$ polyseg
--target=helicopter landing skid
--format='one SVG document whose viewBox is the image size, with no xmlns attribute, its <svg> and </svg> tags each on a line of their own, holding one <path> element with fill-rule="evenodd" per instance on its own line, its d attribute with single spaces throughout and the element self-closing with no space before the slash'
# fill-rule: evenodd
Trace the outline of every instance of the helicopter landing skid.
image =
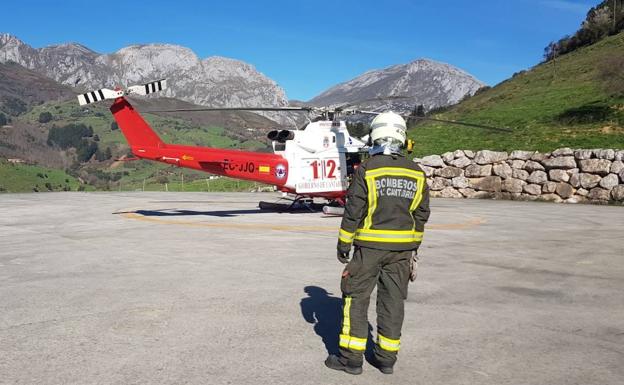
<svg viewBox="0 0 624 385">
<path fill-rule="evenodd" d="M 282 198 L 276 202 L 272 202 L 260 201 L 258 205 L 259 209 L 262 210 L 280 212 L 317 212 L 322 210 L 324 205 L 316 203 L 314 203 L 312 199 L 308 198 L 300 197 L 294 198 L 296 199 Z M 282 200 L 289 201 L 289 203 L 281 203 Z"/>
</svg>

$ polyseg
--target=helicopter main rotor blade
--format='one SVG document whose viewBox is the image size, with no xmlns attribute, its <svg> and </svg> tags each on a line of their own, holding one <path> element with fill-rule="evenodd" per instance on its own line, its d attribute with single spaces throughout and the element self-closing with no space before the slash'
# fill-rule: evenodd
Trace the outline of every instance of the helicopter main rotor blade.
<svg viewBox="0 0 624 385">
<path fill-rule="evenodd" d="M 159 110 L 154 110 L 144 111 L 149 113 L 162 112 L 197 112 L 220 111 L 304 111 L 309 112 L 315 110 L 315 108 L 307 107 L 215 107 L 213 108 L 207 107 L 205 108 L 195 108 L 181 109 Z"/>
<path fill-rule="evenodd" d="M 429 120 L 432 121 L 460 125 L 472 127 L 481 128 L 502 132 L 513 132 L 513 130 L 509 128 L 504 128 L 498 127 L 479 124 L 463 122 L 459 121 L 446 120 L 433 118 L 414 116 L 408 116 L 407 119 Z"/>
<path fill-rule="evenodd" d="M 479 124 L 474 123 L 470 123 L 458 121 L 447 120 L 425 117 L 411 115 L 403 117 L 408 121 L 411 119 L 426 120 L 445 123 L 454 124 L 471 127 L 481 128 L 495 131 L 504 132 L 513 132 L 513 130 L 508 128 L 504 128 Z M 377 115 L 381 113 L 377 111 L 355 110 L 348 110 L 344 113 L 357 114 L 364 114 Z"/>
<path fill-rule="evenodd" d="M 348 110 L 344 112 L 346 112 L 352 114 L 363 114 L 374 115 L 378 115 L 382 113 L 382 112 L 375 111 L 361 110 Z"/>
<path fill-rule="evenodd" d="M 395 100 L 400 99 L 408 99 L 413 97 L 402 95 L 391 95 L 384 97 L 380 97 L 365 99 L 346 103 L 334 108 L 337 110 L 344 110 L 351 106 L 355 106 L 359 104 L 371 102 L 379 102 Z"/>
</svg>

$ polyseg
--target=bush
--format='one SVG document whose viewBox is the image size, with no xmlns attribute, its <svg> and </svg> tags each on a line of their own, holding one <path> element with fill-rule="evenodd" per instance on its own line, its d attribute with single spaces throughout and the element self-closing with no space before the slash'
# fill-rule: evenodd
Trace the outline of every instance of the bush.
<svg viewBox="0 0 624 385">
<path fill-rule="evenodd" d="M 40 114 L 38 120 L 39 123 L 47 123 L 51 121 L 52 119 L 52 114 L 49 112 L 43 112 L 41 113 Z"/>
<path fill-rule="evenodd" d="M 119 128 L 117 123 L 116 122 L 112 122 L 110 128 L 113 131 L 120 129 Z"/>
<path fill-rule="evenodd" d="M 19 99 L 15 98 L 9 98 L 5 100 L 1 108 L 10 115 L 16 116 L 21 114 L 27 111 L 27 107 L 26 103 Z"/>
<path fill-rule="evenodd" d="M 3 126 L 7 124 L 7 120 L 6 116 L 2 113 L 0 113 L 0 126 Z"/>
<path fill-rule="evenodd" d="M 57 144 L 61 149 L 66 149 L 72 147 L 77 148 L 81 147 L 83 138 L 93 136 L 93 129 L 83 124 L 70 124 L 60 127 L 53 126 L 48 133 L 47 143 L 50 145 Z"/>
</svg>

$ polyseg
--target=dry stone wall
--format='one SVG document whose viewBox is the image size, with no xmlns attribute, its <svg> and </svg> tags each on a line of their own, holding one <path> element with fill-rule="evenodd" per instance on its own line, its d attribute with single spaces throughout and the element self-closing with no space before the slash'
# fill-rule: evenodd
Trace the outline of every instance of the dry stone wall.
<svg viewBox="0 0 624 385">
<path fill-rule="evenodd" d="M 574 203 L 624 203 L 624 150 L 604 149 L 578 149 L 562 148 L 549 153 L 530 151 L 499 152 L 486 150 L 479 151 L 461 150 L 414 159 L 422 168 L 428 177 L 428 183 L 433 197 L 457 198 L 488 198 L 522 200 L 535 200 Z"/>
</svg>

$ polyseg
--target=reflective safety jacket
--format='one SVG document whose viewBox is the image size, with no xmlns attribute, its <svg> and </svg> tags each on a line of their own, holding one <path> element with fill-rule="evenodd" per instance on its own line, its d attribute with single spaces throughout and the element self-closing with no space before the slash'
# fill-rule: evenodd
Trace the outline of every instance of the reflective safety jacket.
<svg viewBox="0 0 624 385">
<path fill-rule="evenodd" d="M 430 216 L 429 201 L 429 191 L 424 173 L 418 165 L 402 156 L 378 154 L 362 163 L 355 173 L 347 194 L 347 199 L 339 233 L 338 249 L 347 253 L 353 245 L 384 250 L 410 250 L 417 249 L 423 238 L 424 226 Z"/>
</svg>

